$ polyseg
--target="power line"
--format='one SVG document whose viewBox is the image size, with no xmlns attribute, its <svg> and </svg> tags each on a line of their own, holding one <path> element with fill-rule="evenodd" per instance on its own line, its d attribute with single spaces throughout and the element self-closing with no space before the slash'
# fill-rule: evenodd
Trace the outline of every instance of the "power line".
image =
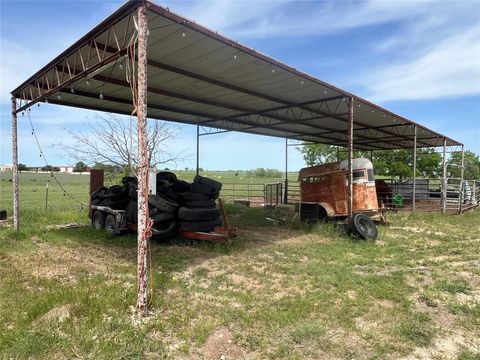
<svg viewBox="0 0 480 360">
<path fill-rule="evenodd" d="M 42 157 L 47 167 L 52 168 L 53 168 L 48 162 L 45 156 L 45 154 L 42 148 L 38 138 L 30 116 L 30 109 L 31 111 L 30 107 L 26 112 L 27 112 L 27 117 L 28 117 L 31 128 L 31 133 L 34 137 L 40 154 L 40 157 Z M 79 204 L 82 208 L 88 205 L 83 203 L 77 199 L 69 193 L 67 191 L 55 175 L 53 171 L 51 170 L 50 169 L 50 174 L 51 176 L 55 181 L 63 192 L 64 196 L 67 196 Z M 23 116 L 23 111 L 22 114 Z"/>
</svg>

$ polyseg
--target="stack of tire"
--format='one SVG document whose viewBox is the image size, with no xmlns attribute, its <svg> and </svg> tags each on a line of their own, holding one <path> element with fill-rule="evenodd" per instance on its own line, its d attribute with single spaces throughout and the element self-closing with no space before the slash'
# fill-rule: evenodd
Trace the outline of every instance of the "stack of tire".
<svg viewBox="0 0 480 360">
<path fill-rule="evenodd" d="M 222 187 L 221 183 L 209 178 L 203 177 L 197 175 L 187 191 L 182 194 L 184 201 L 183 206 L 179 208 L 178 216 L 180 221 L 179 228 L 184 231 L 207 232 L 213 231 L 215 227 L 221 225 L 220 211 L 216 206 L 215 200 L 219 197 L 219 194 Z"/>
<path fill-rule="evenodd" d="M 196 176 L 192 184 L 178 179 L 174 173 L 163 171 L 156 174 L 156 195 L 148 195 L 150 217 L 153 221 L 153 234 L 158 235 L 169 235 L 180 229 L 185 231 L 210 232 L 217 226 L 221 225 L 220 211 L 216 206 L 216 200 L 222 187 L 221 183 L 205 177 Z M 133 177 L 124 177 L 121 185 L 113 185 L 108 188 L 102 187 L 92 194 L 91 199 L 92 205 L 105 206 L 117 210 L 125 210 L 127 223 L 137 224 L 138 188 L 137 179 Z"/>
<path fill-rule="evenodd" d="M 152 231 L 157 236 L 166 236 L 172 234 L 177 230 L 177 215 L 179 204 L 161 193 L 157 195 L 148 195 L 149 216 L 153 221 Z M 121 182 L 127 183 L 129 190 L 128 194 L 129 200 L 125 210 L 126 210 L 127 222 L 137 224 L 138 220 L 138 187 L 136 178 L 124 177 Z M 157 185 L 159 182 L 157 176 Z"/>
</svg>

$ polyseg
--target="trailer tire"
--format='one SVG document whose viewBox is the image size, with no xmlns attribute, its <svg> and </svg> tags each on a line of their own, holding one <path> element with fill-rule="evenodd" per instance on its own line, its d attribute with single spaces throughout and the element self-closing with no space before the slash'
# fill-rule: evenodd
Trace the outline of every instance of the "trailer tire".
<svg viewBox="0 0 480 360">
<path fill-rule="evenodd" d="M 153 227 L 154 233 L 153 231 L 153 236 L 157 238 L 160 237 L 164 237 L 170 235 L 174 233 L 177 227 L 177 223 L 174 219 L 169 222 L 165 222 L 157 224 L 156 223 Z"/>
<path fill-rule="evenodd" d="M 134 224 L 137 224 L 138 220 L 138 205 L 137 200 L 130 200 L 126 208 L 126 214 L 127 222 Z"/>
<path fill-rule="evenodd" d="M 172 183 L 177 180 L 177 176 L 173 173 L 168 171 L 161 171 L 156 174 L 156 179 L 157 183 L 159 180 L 165 180 L 171 183 Z"/>
<path fill-rule="evenodd" d="M 150 195 L 148 198 L 149 203 L 153 206 L 163 211 L 168 212 L 172 212 L 176 210 L 179 206 L 178 203 L 175 202 L 159 195 Z"/>
<path fill-rule="evenodd" d="M 175 218 L 175 214 L 171 212 L 161 212 L 151 216 L 152 221 L 153 219 L 154 224 L 159 224 L 168 220 L 174 219 Z"/>
<path fill-rule="evenodd" d="M 169 189 L 165 192 L 164 196 L 171 200 L 172 200 L 177 203 L 180 204 L 184 202 L 184 200 L 181 194 L 178 193 L 171 189 Z"/>
<path fill-rule="evenodd" d="M 179 219 L 186 221 L 211 221 L 219 219 L 220 215 L 220 210 L 217 208 L 194 208 L 194 209 L 186 207 L 181 207 L 179 210 Z"/>
<path fill-rule="evenodd" d="M 188 191 L 184 193 L 183 192 L 183 197 L 185 200 L 186 201 L 203 201 L 210 200 L 210 197 L 206 195 L 196 193 Z"/>
<path fill-rule="evenodd" d="M 196 201 L 188 201 L 185 203 L 185 207 L 193 209 L 203 208 L 206 209 L 216 208 L 216 204 L 214 200 L 200 200 Z"/>
<path fill-rule="evenodd" d="M 105 219 L 105 230 L 113 236 L 115 236 L 119 234 L 119 225 L 114 215 L 113 214 L 109 214 Z"/>
<path fill-rule="evenodd" d="M 207 221 L 181 221 L 180 224 L 180 229 L 187 231 L 204 232 L 209 232 L 213 231 L 215 227 L 221 225 L 221 222 L 222 223 L 220 219 L 215 219 L 217 220 Z"/>
<path fill-rule="evenodd" d="M 100 188 L 93 192 L 91 196 L 92 199 L 103 199 L 107 197 L 108 195 L 107 196 L 108 189 L 105 187 L 100 187 Z"/>
<path fill-rule="evenodd" d="M 222 187 L 222 183 L 219 182 L 210 178 L 204 177 L 197 175 L 196 175 L 193 182 L 198 184 L 202 184 L 207 186 L 215 190 L 215 192 L 219 192 L 220 191 Z"/>
<path fill-rule="evenodd" d="M 94 212 L 92 218 L 92 227 L 97 230 L 103 229 L 105 225 L 105 216 L 103 212 L 98 210 Z"/>
<path fill-rule="evenodd" d="M 208 198 L 213 198 L 218 192 L 216 189 L 206 184 L 192 183 L 190 186 L 190 191 L 194 193 L 201 194 L 208 196 Z"/>
<path fill-rule="evenodd" d="M 350 224 L 350 228 L 354 234 L 355 234 L 366 240 L 371 240 L 375 241 L 378 236 L 378 230 L 374 222 L 366 215 L 361 213 L 356 213 L 358 214 L 353 214 Z"/>
<path fill-rule="evenodd" d="M 190 186 L 191 185 L 187 182 L 182 180 L 177 179 L 177 180 L 173 182 L 172 189 L 178 193 L 183 193 L 189 190 Z"/>
</svg>

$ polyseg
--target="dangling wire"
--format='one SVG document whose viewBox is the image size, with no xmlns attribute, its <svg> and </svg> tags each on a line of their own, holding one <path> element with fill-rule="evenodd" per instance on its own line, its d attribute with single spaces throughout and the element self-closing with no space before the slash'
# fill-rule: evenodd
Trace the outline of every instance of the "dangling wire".
<svg viewBox="0 0 480 360">
<path fill-rule="evenodd" d="M 38 149 L 40 153 L 40 157 L 42 157 L 47 167 L 52 168 L 49 164 L 46 158 L 36 133 L 32 120 L 30 116 L 30 111 L 26 111 L 28 117 L 31 128 L 31 132 L 35 139 Z M 80 205 L 83 210 L 83 207 L 88 205 L 83 203 L 74 197 L 69 193 L 68 193 L 64 187 L 55 175 L 53 171 L 50 171 L 51 176 L 55 181 L 62 191 L 64 196 L 67 196 Z"/>
</svg>

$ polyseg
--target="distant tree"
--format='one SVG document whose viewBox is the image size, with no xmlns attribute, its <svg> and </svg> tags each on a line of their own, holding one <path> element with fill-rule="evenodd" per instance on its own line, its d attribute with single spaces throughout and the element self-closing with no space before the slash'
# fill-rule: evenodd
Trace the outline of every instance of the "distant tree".
<svg viewBox="0 0 480 360">
<path fill-rule="evenodd" d="M 239 172 L 235 172 L 234 176 L 235 174 L 235 176 L 239 176 Z"/>
<path fill-rule="evenodd" d="M 170 170 L 167 166 L 166 168 L 165 166 L 164 171 L 170 171 Z"/>
<path fill-rule="evenodd" d="M 323 144 L 310 144 L 297 148 L 297 149 L 303 156 L 305 162 L 307 166 L 312 166 L 335 162 L 337 161 L 337 154 L 338 156 L 338 160 L 347 160 L 347 153 L 345 148 L 341 148 L 339 149 L 335 146 Z M 369 157 L 369 153 L 360 151 L 354 151 L 354 157 Z"/>
<path fill-rule="evenodd" d="M 465 151 L 464 156 L 464 179 L 473 180 L 480 179 L 480 157 L 471 151 Z M 458 178 L 460 177 L 460 169 L 459 165 L 461 164 L 461 153 L 459 152 L 452 153 L 448 162 L 449 166 L 448 169 L 450 176 Z"/>
<path fill-rule="evenodd" d="M 185 167 L 184 169 L 185 171 L 189 171 L 190 170 L 189 167 Z"/>
<path fill-rule="evenodd" d="M 82 161 L 78 161 L 75 166 L 73 171 L 76 172 L 84 172 L 88 170 L 88 166 Z"/>
<path fill-rule="evenodd" d="M 30 169 L 24 164 L 20 164 L 22 163 L 18 164 L 18 170 L 19 172 L 24 171 L 26 171 Z"/>
<path fill-rule="evenodd" d="M 409 149 L 401 149 L 397 150 L 374 150 L 372 160 L 374 168 L 375 174 L 384 176 L 397 177 L 401 179 L 408 178 L 413 176 L 413 151 Z M 321 144 L 310 144 L 297 149 L 302 153 L 307 166 L 313 166 L 337 161 L 337 148 L 333 146 Z M 432 148 L 425 148 L 417 151 L 417 176 L 424 177 L 438 177 L 441 172 L 441 156 Z M 364 151 L 354 151 L 354 157 L 370 157 L 370 152 Z M 338 153 L 340 160 L 347 160 L 347 153 L 343 150 Z"/>
<path fill-rule="evenodd" d="M 53 171 L 53 167 L 49 165 L 45 165 L 47 166 L 43 166 L 41 169 L 42 171 L 49 172 Z"/>
<path fill-rule="evenodd" d="M 89 123 L 84 126 L 85 132 L 80 132 L 76 130 L 64 129 L 74 141 L 74 145 L 70 146 L 60 144 L 73 158 L 82 161 L 89 163 L 100 163 L 119 166 L 123 168 L 126 167 L 130 170 L 135 171 L 138 166 L 137 119 L 134 117 L 127 118 L 112 114 L 101 117 L 96 123 Z M 150 167 L 156 167 L 161 164 L 175 163 L 180 158 L 180 154 L 175 154 L 171 153 L 166 145 L 166 142 L 175 138 L 179 128 L 167 122 L 155 120 L 147 122 L 147 139 L 148 159 Z"/>
<path fill-rule="evenodd" d="M 60 168 L 58 167 L 54 167 L 56 166 L 52 167 L 52 171 L 55 172 L 59 172 L 60 170 Z"/>
</svg>

